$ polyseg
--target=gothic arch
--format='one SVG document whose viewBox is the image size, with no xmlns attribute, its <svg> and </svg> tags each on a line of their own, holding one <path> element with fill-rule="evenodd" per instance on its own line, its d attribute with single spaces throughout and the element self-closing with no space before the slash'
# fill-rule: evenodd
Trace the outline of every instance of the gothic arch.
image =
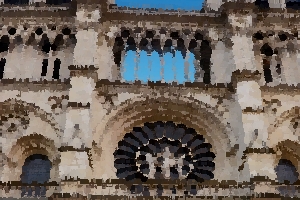
<svg viewBox="0 0 300 200">
<path fill-rule="evenodd" d="M 5 145 L 1 146 L 2 153 L 5 153 L 6 160 L 3 174 L 7 174 L 7 176 L 2 176 L 2 181 L 19 181 L 23 165 L 26 158 L 34 154 L 41 154 L 49 157 L 49 159 L 54 165 L 52 172 L 51 170 L 53 180 L 57 180 L 58 171 L 59 155 L 57 149 L 60 145 L 60 138 L 63 132 L 59 127 L 52 115 L 45 112 L 33 104 L 30 104 L 20 100 L 13 99 L 9 99 L 0 103 L 0 110 L 1 116 L 0 126 L 2 130 L 2 138 Z"/>
<path fill-rule="evenodd" d="M 276 164 L 280 162 L 279 161 L 283 159 L 288 160 L 290 161 L 292 165 L 294 165 L 297 171 L 300 172 L 300 144 L 297 142 L 287 139 L 287 140 L 279 142 L 274 149 L 275 149 L 276 153 L 276 159 L 274 163 Z M 300 176 L 299 177 L 300 179 Z"/>
<path fill-rule="evenodd" d="M 7 174 L 9 176 L 1 177 L 4 179 L 1 181 L 10 181 L 12 180 L 17 181 L 21 180 L 20 177 L 22 172 L 22 168 L 24 164 L 26 159 L 30 156 L 36 154 L 40 154 L 48 157 L 49 160 L 52 164 L 52 168 L 50 174 L 51 178 L 50 181 L 57 181 L 59 176 L 58 166 L 60 162 L 60 154 L 54 141 L 47 138 L 39 134 L 31 134 L 33 135 L 24 136 L 18 139 L 16 143 L 13 146 L 10 151 L 6 156 L 7 158 L 7 162 L 3 174 Z"/>
<path fill-rule="evenodd" d="M 117 147 L 117 143 L 123 138 L 125 134 L 131 131 L 135 127 L 141 127 L 144 123 L 149 122 L 164 121 L 162 122 L 171 121 L 177 124 L 184 124 L 186 127 L 194 129 L 198 133 L 204 136 L 207 142 L 213 145 L 212 146 L 211 150 L 216 156 L 215 162 L 216 166 L 215 177 L 217 179 L 221 178 L 222 171 L 224 166 L 224 161 L 226 158 L 226 151 L 229 150 L 229 140 L 227 136 L 227 126 L 222 124 L 222 113 L 211 107 L 210 106 L 191 98 L 183 100 L 179 99 L 179 97 L 172 99 L 172 97 L 166 98 L 163 97 L 153 98 L 146 97 L 146 98 L 133 101 L 134 100 L 126 100 L 123 104 L 119 105 L 117 110 L 112 110 L 107 117 L 102 121 L 107 122 L 104 130 L 100 132 L 100 130 L 96 130 L 95 140 L 98 144 L 100 138 L 99 147 L 105 146 L 101 155 L 113 162 L 112 154 Z M 106 144 L 110 144 L 109 148 Z M 102 134 L 102 136 L 97 135 L 97 134 Z"/>
</svg>

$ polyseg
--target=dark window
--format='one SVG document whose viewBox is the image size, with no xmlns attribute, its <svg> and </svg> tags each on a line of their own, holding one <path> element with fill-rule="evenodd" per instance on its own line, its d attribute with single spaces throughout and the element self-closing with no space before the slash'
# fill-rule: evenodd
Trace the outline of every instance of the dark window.
<svg viewBox="0 0 300 200">
<path fill-rule="evenodd" d="M 39 184 L 43 184 L 49 181 L 50 177 L 51 162 L 49 161 L 48 157 L 40 154 L 35 154 L 30 156 L 26 159 L 24 164 L 22 168 L 21 182 L 27 184 L 31 184 L 35 182 Z M 35 191 L 33 195 L 33 188 L 26 187 L 22 187 L 22 196 L 45 196 L 46 192 L 46 187 L 44 186 L 35 186 L 34 189 Z"/>
<path fill-rule="evenodd" d="M 59 79 L 59 75 L 60 77 L 59 72 L 61 63 L 60 59 L 56 58 L 56 60 L 54 62 L 54 67 L 53 74 L 52 78 L 55 79 Z"/>
<path fill-rule="evenodd" d="M 211 59 L 212 49 L 210 45 L 209 41 L 205 40 L 202 40 L 200 48 L 200 53 L 201 57 L 200 62 L 200 66 L 204 72 L 203 82 L 206 84 L 210 84 L 211 82 L 211 73 L 210 75 Z"/>
<path fill-rule="evenodd" d="M 48 59 L 43 59 L 42 66 L 42 71 L 41 76 L 46 76 L 47 72 L 48 63 Z"/>
<path fill-rule="evenodd" d="M 291 8 L 292 9 L 299 10 L 300 8 L 300 1 L 298 0 L 287 0 L 286 3 L 286 8 Z"/>
<path fill-rule="evenodd" d="M 6 59 L 5 58 L 1 58 L 0 63 L 0 79 L 2 79 L 4 75 L 4 68 L 6 63 Z"/>
<path fill-rule="evenodd" d="M 256 0 L 255 3 L 256 6 L 261 9 L 265 9 L 269 8 L 269 5 L 268 0 Z"/>
<path fill-rule="evenodd" d="M 29 4 L 29 0 L 4 0 L 4 4 L 18 5 L 23 4 Z"/>
<path fill-rule="evenodd" d="M 278 182 L 281 183 L 287 182 L 288 184 L 292 184 L 298 180 L 298 177 L 299 175 L 295 167 L 291 162 L 291 161 L 284 159 L 280 159 L 278 164 L 275 169 L 277 176 Z"/>
</svg>

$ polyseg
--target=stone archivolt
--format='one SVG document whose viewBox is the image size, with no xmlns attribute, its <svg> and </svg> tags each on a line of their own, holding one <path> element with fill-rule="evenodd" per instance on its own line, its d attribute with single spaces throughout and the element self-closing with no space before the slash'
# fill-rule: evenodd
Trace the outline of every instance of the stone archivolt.
<svg viewBox="0 0 300 200">
<path fill-rule="evenodd" d="M 135 196 L 141 194 L 145 196 L 166 195 L 184 196 L 189 195 L 209 197 L 226 195 L 254 197 L 251 193 L 263 193 L 267 190 L 274 194 L 296 196 L 296 192 L 287 192 L 287 186 L 276 187 L 277 182 L 282 182 L 282 174 L 287 170 L 290 177 L 283 177 L 297 185 L 299 173 L 298 96 L 299 91 L 296 66 L 298 61 L 298 34 L 295 28 L 278 26 L 272 31 L 262 23 L 276 25 L 270 12 L 249 7 L 238 10 L 226 2 L 217 13 L 207 11 L 207 7 L 200 12 L 191 13 L 173 11 L 147 10 L 142 14 L 137 14 L 142 10 L 111 8 L 104 2 L 95 2 L 95 6 L 85 6 L 84 2 L 77 1 L 77 15 L 69 10 L 69 15 L 64 11 L 53 12 L 52 22 L 45 16 L 44 20 L 34 12 L 37 21 L 25 18 L 8 25 L 9 17 L 4 17 L 0 40 L 1 66 L 0 112 L 1 156 L 0 171 L 3 188 L 0 193 L 0 197 L 46 196 L 56 198 L 56 194 L 76 194 L 82 198 L 94 195 L 118 195 Z M 166 52 L 181 51 L 184 58 L 187 53 L 194 53 L 196 61 L 195 82 L 176 83 L 150 82 L 146 84 L 136 81 L 132 83 L 123 82 L 120 73 L 125 54 L 128 50 L 153 52 L 157 51 L 161 56 Z M 38 183 L 27 183 L 25 179 L 32 173 L 49 178 L 46 184 L 50 185 L 45 194 L 23 190 L 26 184 L 39 188 Z M 17 61 L 32 62 L 32 56 L 21 57 L 18 47 L 23 45 L 38 52 L 41 66 L 35 65 L 28 70 Z M 55 61 L 52 80 L 58 77 L 59 81 L 39 80 L 47 71 L 47 59 Z M 51 164 L 51 169 L 45 168 L 39 170 L 37 166 L 28 169 L 24 166 L 46 161 Z M 227 55 L 232 62 L 218 62 L 218 54 Z M 298 13 L 289 13 L 290 20 L 294 20 Z M 256 180 L 265 175 L 264 185 Z M 12 10 L 0 14 L 9 16 Z M 51 15 L 51 11 L 44 11 L 44 15 Z M 38 70 L 43 73 L 31 74 Z M 101 182 L 110 179 L 111 183 Z M 264 19 L 260 13 L 266 14 Z M 257 13 L 256 19 L 252 13 Z M 185 136 L 179 134 L 185 131 Z"/>
</svg>

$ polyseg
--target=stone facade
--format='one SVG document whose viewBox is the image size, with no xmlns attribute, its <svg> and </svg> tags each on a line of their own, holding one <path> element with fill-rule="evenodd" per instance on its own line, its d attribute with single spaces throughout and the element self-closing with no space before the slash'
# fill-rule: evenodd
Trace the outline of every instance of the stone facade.
<svg viewBox="0 0 300 200">
<path fill-rule="evenodd" d="M 22 180 L 26 163 L 33 159 L 31 155 L 44 155 L 51 163 L 51 170 L 47 172 L 36 170 L 43 176 L 48 173 L 50 178 L 44 196 L 54 198 L 81 198 L 125 197 L 148 196 L 157 196 L 159 188 L 164 186 L 161 196 L 185 197 L 185 195 L 211 197 L 225 196 L 229 199 L 236 197 L 278 198 L 288 191 L 288 196 L 297 195 L 297 185 L 276 185 L 279 181 L 278 174 L 299 169 L 299 135 L 298 124 L 300 105 L 298 69 L 299 56 L 298 49 L 298 11 L 274 6 L 269 9 L 262 9 L 255 6 L 255 2 L 206 2 L 206 8 L 199 12 L 144 10 L 117 7 L 113 2 L 80 0 L 59 5 L 49 5 L 32 2 L 19 7 L 3 4 L 1 8 L 0 74 L 1 154 L 0 172 L 1 184 L 0 198 L 25 198 L 23 191 L 25 184 Z M 198 183 L 181 181 L 169 183 L 161 179 L 148 179 L 148 182 L 135 184 L 119 177 L 115 165 L 116 156 L 113 154 L 127 134 L 147 124 L 156 122 L 180 124 L 203 136 L 211 146 L 210 150 L 214 155 L 213 180 L 205 180 Z M 127 48 L 132 48 L 139 52 L 150 48 L 162 54 L 170 49 L 166 41 L 170 41 L 177 51 L 195 56 L 196 63 L 195 82 L 175 83 L 170 84 L 163 81 L 143 83 L 138 80 L 127 83 L 122 76 L 121 70 Z M 276 167 L 283 159 L 288 160 L 290 167 L 278 172 Z M 142 184 L 150 186 L 147 194 L 137 191 Z M 175 193 L 168 189 L 169 185 L 178 187 Z M 46 164 L 39 164 L 40 168 L 47 168 Z M 129 190 L 135 187 L 135 193 Z"/>
</svg>

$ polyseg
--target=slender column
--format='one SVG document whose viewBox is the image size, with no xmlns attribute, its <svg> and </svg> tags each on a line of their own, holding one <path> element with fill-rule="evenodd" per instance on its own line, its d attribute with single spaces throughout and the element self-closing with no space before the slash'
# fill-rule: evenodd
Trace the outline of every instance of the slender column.
<svg viewBox="0 0 300 200">
<path fill-rule="evenodd" d="M 298 68 L 298 60 L 297 56 L 294 52 L 290 52 L 286 49 L 283 50 L 281 61 L 282 59 L 282 82 L 289 85 L 297 85 L 299 82 L 298 73 L 299 75 Z"/>
<path fill-rule="evenodd" d="M 119 65 L 115 62 L 116 60 L 116 54 L 113 53 L 115 53 L 119 50 L 115 40 L 116 40 L 116 33 L 118 30 L 118 28 L 113 26 L 110 22 L 103 22 L 101 29 L 99 32 L 97 40 L 97 48 L 95 60 L 95 67 L 99 68 L 97 72 L 98 74 L 98 79 L 107 79 L 111 81 L 119 80 L 120 78 L 120 65 Z"/>
</svg>

